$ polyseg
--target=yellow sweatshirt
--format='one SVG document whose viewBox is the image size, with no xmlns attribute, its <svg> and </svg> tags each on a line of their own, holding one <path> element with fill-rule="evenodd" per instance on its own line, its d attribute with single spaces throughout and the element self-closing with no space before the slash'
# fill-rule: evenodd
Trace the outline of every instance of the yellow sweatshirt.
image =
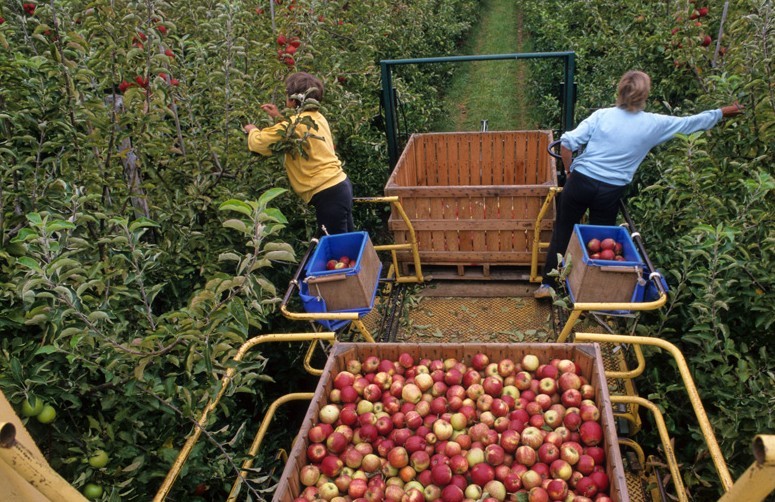
<svg viewBox="0 0 775 502">
<path fill-rule="evenodd" d="M 308 148 L 308 159 L 300 155 L 293 156 L 289 154 L 284 155 L 284 165 L 292 188 L 304 202 L 308 203 L 314 195 L 345 180 L 346 175 L 342 168 L 342 164 L 336 155 L 329 125 L 325 117 L 318 111 L 306 111 L 299 114 L 303 117 L 308 115 L 319 128 L 309 132 L 318 137 L 309 137 Z M 272 154 L 271 145 L 279 141 L 286 125 L 282 122 L 266 128 L 251 130 L 248 136 L 248 150 L 267 156 Z M 304 125 L 300 125 L 296 130 L 300 137 L 308 128 Z M 290 120 L 294 121 L 297 116 L 293 116 Z"/>
</svg>

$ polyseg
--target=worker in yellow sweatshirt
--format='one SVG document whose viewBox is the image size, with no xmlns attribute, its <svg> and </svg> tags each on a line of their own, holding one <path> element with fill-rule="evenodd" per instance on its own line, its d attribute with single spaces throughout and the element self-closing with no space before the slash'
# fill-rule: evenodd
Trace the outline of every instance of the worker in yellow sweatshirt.
<svg viewBox="0 0 775 502">
<path fill-rule="evenodd" d="M 248 136 L 248 150 L 267 156 L 282 152 L 284 165 L 292 188 L 302 200 L 315 208 L 317 224 L 316 235 L 322 235 L 322 226 L 329 235 L 354 231 L 352 212 L 352 184 L 342 168 L 342 163 L 336 154 L 328 120 L 319 112 L 319 104 L 323 97 L 324 85 L 318 78 L 303 71 L 289 75 L 285 81 L 286 91 L 286 108 L 296 109 L 296 114 L 286 120 L 274 104 L 265 104 L 260 107 L 277 122 L 272 126 L 261 129 L 252 124 L 245 125 L 244 129 Z"/>
</svg>

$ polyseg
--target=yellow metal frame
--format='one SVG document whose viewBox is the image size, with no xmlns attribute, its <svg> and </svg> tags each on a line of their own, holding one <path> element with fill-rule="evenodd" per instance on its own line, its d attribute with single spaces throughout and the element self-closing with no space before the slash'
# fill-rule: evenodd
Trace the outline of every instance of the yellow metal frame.
<svg viewBox="0 0 775 502">
<path fill-rule="evenodd" d="M 48 465 L 38 460 L 33 453 L 16 439 L 16 426 L 9 422 L 0 422 L 0 461 L 6 464 L 37 490 L 41 494 L 51 500 L 67 502 L 77 502 L 86 501 L 85 497 Z"/>
<path fill-rule="evenodd" d="M 193 430 L 183 447 L 154 498 L 154 501 L 161 501 L 166 498 L 190 453 L 204 430 L 210 413 L 214 413 L 216 408 L 236 374 L 236 365 L 231 365 L 221 379 L 221 387 L 215 398 L 209 400 Z M 323 332 L 321 333 L 306 333 L 272 334 L 258 336 L 250 339 L 243 343 L 238 350 L 232 361 L 236 363 L 242 360 L 249 350 L 261 344 L 271 342 L 283 342 L 328 341 L 335 342 L 335 332 Z M 274 402 L 270 407 L 271 414 L 273 415 L 277 407 L 284 402 L 294 399 L 301 399 L 300 394 L 291 394 L 283 397 Z M 264 420 L 253 444 L 257 450 L 265 433 L 264 422 L 268 428 L 269 420 Z M 238 478 L 242 479 L 242 473 Z"/>
<path fill-rule="evenodd" d="M 632 380 L 642 374 L 645 369 L 645 360 L 640 346 L 634 344 L 633 349 L 638 364 L 634 370 L 627 370 L 623 352 L 617 362 L 622 371 L 605 371 L 606 378 L 623 380 L 626 395 L 637 396 Z M 635 403 L 627 407 L 627 411 L 622 412 L 614 411 L 613 416 L 624 419 L 628 421 L 632 428 L 629 432 L 630 435 L 635 435 L 641 430 L 642 424 L 639 413 L 638 407 Z"/>
<path fill-rule="evenodd" d="M 549 192 L 537 216 L 534 231 L 534 235 L 531 260 L 530 281 L 534 283 L 542 281 L 542 276 L 538 275 L 538 255 L 540 251 L 549 247 L 550 242 L 540 242 L 540 225 L 546 213 L 549 209 L 557 194 L 562 191 L 562 187 L 550 187 Z"/>
<path fill-rule="evenodd" d="M 274 417 L 276 411 L 281 405 L 291 401 L 304 400 L 312 400 L 315 393 L 293 393 L 282 396 L 273 402 L 267 411 L 251 446 L 248 452 L 249 458 L 244 461 L 241 467 L 241 471 L 233 485 L 227 500 L 232 501 L 236 500 L 241 486 L 253 464 L 255 455 L 257 454 L 268 429 L 270 423 Z"/>
<path fill-rule="evenodd" d="M 387 196 L 383 197 L 360 197 L 354 198 L 354 202 L 359 203 L 389 203 L 407 226 L 410 237 L 410 243 L 396 244 L 374 245 L 375 251 L 390 251 L 392 262 L 392 269 L 395 274 L 394 282 L 399 283 L 420 283 L 424 282 L 422 271 L 416 234 L 412 224 L 401 204 L 398 196 Z M 402 250 L 411 250 L 415 272 L 414 276 L 401 276 L 396 252 Z"/>
<path fill-rule="evenodd" d="M 759 502 L 765 499 L 775 488 L 775 435 L 757 435 L 753 441 L 753 450 L 755 461 L 729 490 L 720 498 L 718 502 L 735 502 L 744 500 L 748 502 Z"/>
<path fill-rule="evenodd" d="M 659 298 L 651 302 L 629 303 L 575 303 L 571 312 L 557 340 L 558 343 L 564 343 L 568 338 L 572 331 L 573 327 L 583 312 L 594 311 L 639 311 L 654 310 L 662 307 L 667 302 L 667 295 L 661 292 Z"/>
<path fill-rule="evenodd" d="M 685 358 L 677 347 L 671 343 L 658 338 L 626 335 L 614 335 L 591 333 L 576 333 L 575 338 L 577 342 L 590 342 L 655 346 L 666 351 L 674 358 L 688 395 L 699 425 L 723 488 L 725 492 L 729 491 L 733 484 L 732 479 L 695 385 Z M 633 402 L 650 410 L 655 415 L 670 469 L 679 497 L 686 497 L 679 471 L 669 442 L 669 438 L 663 437 L 664 422 L 656 405 L 642 398 L 627 396 L 611 396 L 612 402 Z M 664 436 L 668 433 L 665 427 Z M 606 378 L 610 373 L 606 372 Z"/>
</svg>

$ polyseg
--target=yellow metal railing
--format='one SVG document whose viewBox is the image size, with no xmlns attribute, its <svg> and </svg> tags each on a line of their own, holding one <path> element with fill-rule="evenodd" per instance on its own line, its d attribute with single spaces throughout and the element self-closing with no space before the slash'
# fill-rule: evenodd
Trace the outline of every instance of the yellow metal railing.
<svg viewBox="0 0 775 502">
<path fill-rule="evenodd" d="M 534 229 L 534 234 L 531 259 L 530 282 L 539 282 L 543 279 L 538 273 L 538 255 L 541 250 L 548 248 L 550 243 L 540 241 L 541 228 L 541 223 L 552 204 L 557 194 L 562 191 L 562 187 L 551 187 L 541 208 L 537 216 Z"/>
<path fill-rule="evenodd" d="M 241 471 L 233 485 L 227 500 L 230 502 L 236 500 L 242 484 L 246 478 L 249 470 L 253 464 L 255 455 L 257 454 L 268 429 L 269 425 L 277 410 L 281 405 L 291 401 L 304 400 L 312 400 L 314 393 L 292 393 L 280 397 L 272 403 L 267 411 L 251 446 L 248 452 L 249 458 L 244 461 L 241 467 Z"/>
<path fill-rule="evenodd" d="M 399 244 L 390 244 L 374 246 L 376 251 L 390 251 L 392 264 L 392 269 L 395 274 L 394 282 L 399 283 L 420 283 L 424 282 L 420 260 L 419 251 L 415 230 L 397 196 L 387 196 L 383 197 L 358 197 L 354 198 L 354 202 L 359 203 L 389 203 L 398 215 L 405 222 L 410 238 L 410 242 Z M 415 274 L 412 276 L 401 276 L 396 251 L 401 251 L 406 250 L 411 251 Z"/>
<path fill-rule="evenodd" d="M 215 398 L 210 399 L 194 428 L 183 447 L 154 498 L 154 501 L 161 501 L 166 498 L 182 468 L 205 427 L 210 413 L 214 413 L 216 408 L 236 374 L 236 365 L 231 365 L 221 380 L 221 387 Z M 261 344 L 271 342 L 301 342 L 310 341 L 314 343 L 318 341 L 335 341 L 335 333 L 331 332 L 316 333 L 271 334 L 258 336 L 248 340 L 241 345 L 233 359 L 234 363 L 240 362 L 251 349 Z M 301 399 L 300 394 L 290 394 L 291 397 L 279 398 L 270 408 L 272 415 L 279 404 L 294 399 Z M 257 450 L 265 433 L 264 422 L 268 427 L 269 420 L 265 420 L 260 429 L 253 446 Z M 242 479 L 241 473 L 238 479 Z"/>
<path fill-rule="evenodd" d="M 684 356 L 676 346 L 669 342 L 658 338 L 626 335 L 612 335 L 592 333 L 576 333 L 575 338 L 577 342 L 592 342 L 622 344 L 645 345 L 657 347 L 667 351 L 674 359 L 688 395 L 702 433 L 722 484 L 724 491 L 729 491 L 733 482 L 720 448 L 692 377 Z M 612 402 L 631 402 L 645 406 L 653 412 L 659 412 L 654 404 L 640 398 L 636 398 L 629 396 L 611 396 Z M 671 473 L 676 477 L 675 483 L 680 496 L 686 496 L 683 492 L 683 484 L 679 490 L 678 464 L 670 466 Z M 676 462 L 668 443 L 664 448 L 668 456 L 668 463 Z M 606 371 L 606 377 L 610 376 Z M 644 405 L 643 401 L 649 403 Z"/>
<path fill-rule="evenodd" d="M 568 338 L 572 331 L 573 327 L 583 312 L 594 311 L 641 311 L 652 310 L 660 308 L 667 302 L 667 296 L 665 293 L 660 293 L 658 299 L 651 302 L 629 303 L 577 303 L 573 304 L 573 308 L 557 340 L 558 343 L 564 343 Z"/>
</svg>

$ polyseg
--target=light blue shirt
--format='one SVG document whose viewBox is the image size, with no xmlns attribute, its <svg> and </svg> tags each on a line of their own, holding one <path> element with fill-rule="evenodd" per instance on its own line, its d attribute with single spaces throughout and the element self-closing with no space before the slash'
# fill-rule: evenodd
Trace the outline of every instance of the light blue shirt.
<svg viewBox="0 0 775 502">
<path fill-rule="evenodd" d="M 597 110 L 573 130 L 565 133 L 561 137 L 561 145 L 572 151 L 578 150 L 582 145 L 586 145 L 585 150 L 572 161 L 572 169 L 599 181 L 620 186 L 630 183 L 639 165 L 652 148 L 672 138 L 678 133 L 687 134 L 712 128 L 722 117 L 721 109 L 711 110 L 687 117 L 676 117 L 640 111 L 631 112 L 615 107 Z"/>
</svg>

